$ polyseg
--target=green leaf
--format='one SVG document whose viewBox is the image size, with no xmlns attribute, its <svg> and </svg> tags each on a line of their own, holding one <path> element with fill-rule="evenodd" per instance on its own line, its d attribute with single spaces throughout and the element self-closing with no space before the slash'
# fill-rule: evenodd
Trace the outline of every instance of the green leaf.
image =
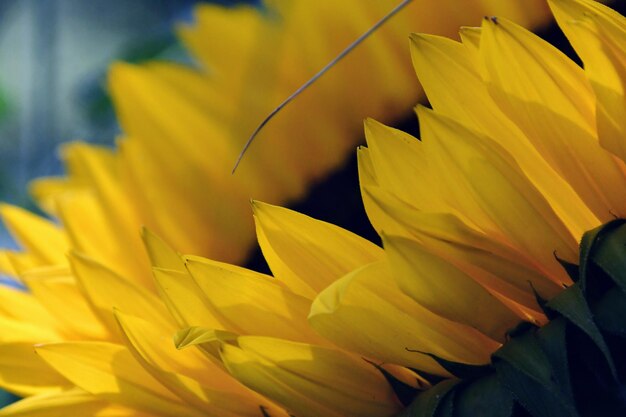
<svg viewBox="0 0 626 417">
<path fill-rule="evenodd" d="M 418 394 L 415 400 L 396 417 L 435 417 L 438 409 L 443 400 L 460 381 L 458 380 L 445 380 L 431 388 Z"/>
<path fill-rule="evenodd" d="M 557 311 L 588 335 L 604 356 L 613 377 L 617 380 L 617 374 L 611 353 L 602 335 L 594 322 L 592 314 L 585 299 L 579 283 L 572 286 L 551 300 L 548 304 L 549 307 Z"/>
</svg>

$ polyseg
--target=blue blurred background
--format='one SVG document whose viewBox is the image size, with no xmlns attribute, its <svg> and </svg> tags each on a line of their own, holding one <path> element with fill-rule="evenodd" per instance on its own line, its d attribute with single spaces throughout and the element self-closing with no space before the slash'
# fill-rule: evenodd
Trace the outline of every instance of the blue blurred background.
<svg viewBox="0 0 626 417">
<path fill-rule="evenodd" d="M 28 182 L 35 177 L 58 174 L 63 170 L 55 150 L 61 142 L 78 139 L 110 145 L 119 131 L 104 87 L 106 70 L 111 62 L 119 59 L 136 62 L 157 57 L 176 60 L 188 60 L 173 34 L 173 27 L 177 22 L 190 20 L 194 1 L 187 0 L 12 0 L 0 0 L 0 200 L 35 209 L 26 192 Z M 0 243 L 4 248 L 13 244 L 3 228 L 0 232 Z"/>
</svg>

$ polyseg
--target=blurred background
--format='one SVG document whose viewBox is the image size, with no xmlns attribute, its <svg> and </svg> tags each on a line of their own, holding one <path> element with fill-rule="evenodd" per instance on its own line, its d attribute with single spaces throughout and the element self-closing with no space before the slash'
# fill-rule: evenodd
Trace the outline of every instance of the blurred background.
<svg viewBox="0 0 626 417">
<path fill-rule="evenodd" d="M 184 61 L 189 59 L 175 38 L 173 29 L 178 22 L 191 20 L 193 0 L 61 0 L 0 0 L 0 200 L 36 210 L 27 194 L 27 183 L 35 177 L 58 174 L 62 169 L 56 150 L 61 142 L 79 139 L 102 144 L 112 144 L 118 131 L 112 108 L 104 87 L 107 68 L 114 59 L 135 62 L 156 58 Z M 4 247 L 13 245 L 3 228 L 0 232 L 0 244 Z M 235 1 L 222 1 L 217 3 L 229 4 Z"/>
</svg>

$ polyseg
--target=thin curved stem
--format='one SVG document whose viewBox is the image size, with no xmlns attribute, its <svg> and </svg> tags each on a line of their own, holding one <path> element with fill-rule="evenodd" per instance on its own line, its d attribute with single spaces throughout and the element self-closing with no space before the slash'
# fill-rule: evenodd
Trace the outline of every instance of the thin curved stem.
<svg viewBox="0 0 626 417">
<path fill-rule="evenodd" d="M 318 80 L 324 74 L 341 60 L 391 18 L 413 1 L 411 0 L 403 0 L 386 15 L 377 22 L 369 29 L 342 51 L 338 55 L 311 78 L 302 85 L 266 116 L 249 137 L 238 157 L 232 170 L 231 174 L 234 174 L 243 157 L 258 134 L 267 124 L 278 113 L 287 105 L 305 90 Z"/>
</svg>

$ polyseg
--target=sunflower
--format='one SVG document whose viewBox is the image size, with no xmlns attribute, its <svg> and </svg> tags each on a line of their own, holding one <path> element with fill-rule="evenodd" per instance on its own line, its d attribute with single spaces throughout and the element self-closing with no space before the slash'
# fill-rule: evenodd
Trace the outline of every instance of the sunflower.
<svg viewBox="0 0 626 417">
<path fill-rule="evenodd" d="M 244 385 L 297 416 L 385 416 L 404 410 L 404 416 L 448 415 L 453 407 L 464 415 L 479 415 L 487 410 L 498 416 L 525 415 L 620 415 L 624 407 L 621 393 L 624 322 L 614 315 L 623 309 L 625 282 L 623 257 L 626 172 L 617 141 L 601 138 L 605 134 L 620 135 L 623 91 L 624 51 L 617 40 L 626 33 L 626 20 L 611 9 L 589 0 L 554 0 L 549 3 L 589 70 L 583 70 L 552 46 L 509 20 L 488 16 L 480 28 L 463 28 L 461 43 L 432 35 L 411 36 L 412 57 L 433 109 L 418 107 L 421 140 L 369 119 L 365 124 L 368 147 L 359 149 L 359 169 L 366 208 L 385 245 L 383 249 L 337 227 L 279 207 L 254 201 L 253 207 L 258 239 L 274 278 L 195 256 L 179 256 L 153 236 L 146 239 L 161 295 L 180 328 L 174 340 L 179 348 L 196 346 Z M 124 325 L 129 316 L 116 313 L 132 349 L 147 362 L 153 341 L 135 337 L 136 330 Z M 614 78 L 598 76 L 593 70 L 611 73 Z M 466 106 L 471 97 L 482 105 Z M 587 393 L 602 393 L 602 401 Z"/>
<path fill-rule="evenodd" d="M 304 184 L 341 160 L 343 151 L 353 143 L 339 140 L 352 130 L 341 117 L 360 117 L 364 112 L 389 118 L 396 112 L 383 104 L 388 96 L 400 107 L 416 98 L 403 83 L 401 50 L 393 33 L 383 36 L 340 74 L 325 81 L 338 88 L 372 74 L 394 83 L 369 92 L 366 100 L 361 94 L 303 99 L 300 103 L 310 111 L 273 128 L 271 152 L 259 150 L 239 179 L 228 180 L 226 167 L 237 150 L 225 139 L 247 122 L 234 115 L 257 109 L 277 91 L 289 91 L 293 63 L 254 55 L 258 39 L 278 39 L 277 27 L 293 35 L 285 49 L 315 61 L 328 59 L 319 51 L 327 42 L 310 41 L 311 15 L 326 19 L 327 4 L 289 6 L 278 2 L 283 24 L 276 26 L 277 15 L 260 18 L 249 9 L 229 10 L 243 29 L 233 34 L 224 14 L 199 12 L 199 27 L 182 32 L 193 49 L 205 51 L 201 39 L 217 30 L 234 35 L 236 48 L 219 49 L 224 67 L 210 76 L 166 63 L 134 68 L 120 63 L 112 72 L 111 84 L 126 136 L 116 152 L 79 143 L 63 149 L 69 177 L 41 180 L 32 188 L 42 205 L 61 221 L 63 227 L 13 207 L 3 207 L 3 216 L 26 252 L 2 254 L 4 269 L 20 278 L 31 292 L 23 293 L 1 287 L 4 333 L 0 385 L 29 398 L 1 411 L 0 415 L 86 414 L 113 415 L 319 416 L 384 416 L 400 411 L 403 401 L 396 388 L 424 389 L 432 383 L 423 375 L 451 375 L 435 358 L 403 350 L 394 357 L 385 352 L 398 344 L 458 362 L 481 365 L 504 340 L 502 332 L 521 319 L 546 320 L 536 306 L 525 299 L 514 274 L 505 282 L 494 272 L 475 285 L 463 284 L 484 300 L 485 310 L 470 325 L 462 321 L 463 311 L 450 312 L 416 296 L 398 280 L 391 248 L 384 250 L 340 229 L 269 204 L 254 203 L 257 236 L 275 278 L 196 256 L 181 257 L 147 229 L 139 239 L 137 229 L 143 223 L 181 251 L 240 261 L 250 235 L 239 199 L 251 193 L 271 201 L 293 198 L 303 193 Z M 468 270 L 489 270 L 492 248 L 496 264 L 529 274 L 538 291 L 547 297 L 558 293 L 558 284 L 569 282 L 539 249 L 524 256 L 494 220 L 484 231 L 480 218 L 469 220 L 459 216 L 459 235 L 467 231 L 485 252 L 484 263 L 464 258 Z M 411 250 L 438 254 L 435 247 L 417 244 L 400 219 L 371 214 L 374 224 L 387 223 L 385 242 L 400 234 Z M 359 31 L 341 23 L 337 15 L 360 21 L 370 12 L 361 6 L 330 15 L 327 22 L 343 29 L 333 32 L 333 44 L 340 33 L 350 40 Z M 275 64 L 276 84 L 245 81 L 241 59 L 255 69 Z M 362 159 L 361 172 L 382 190 L 386 189 L 374 157 Z M 557 251 L 562 258 L 573 262 L 577 246 L 567 239 L 568 227 L 563 226 Z M 323 138 L 308 151 L 290 140 L 303 132 Z M 440 254 L 433 271 L 447 271 L 466 267 Z M 482 54 L 476 31 L 463 32 L 473 57 Z M 239 90 L 261 102 L 250 107 L 220 100 L 240 96 Z M 579 214 L 590 223 L 581 222 L 574 210 L 572 223 L 584 229 L 601 218 L 595 212 Z M 294 167 L 292 176 L 283 175 L 285 168 L 271 168 L 276 152 Z M 341 333 L 332 329 L 343 320 L 360 322 Z M 518 15 L 509 3 L 497 2 L 503 14 Z M 438 21 L 421 10 L 417 13 L 426 24 Z M 308 119 L 329 121 L 305 130 Z M 454 5 L 439 2 L 436 10 L 451 11 Z M 519 167 L 515 179 L 522 185 L 526 174 Z M 170 341 L 175 332 L 178 348 L 197 346 L 177 351 Z M 543 9 L 530 9 L 538 13 L 526 23 L 538 21 Z M 459 195 L 451 185 L 447 199 Z M 272 94 L 266 93 L 258 85 L 270 85 Z M 449 276 L 463 283 L 464 274 Z M 324 162 L 308 161 L 312 154 Z M 515 157 L 502 156 L 503 165 Z M 269 175 L 261 184 L 259 172 Z M 369 102 L 379 107 L 360 108 Z M 384 9 L 377 2 L 372 11 Z M 257 37 L 252 28 L 266 34 Z M 568 177 L 558 184 L 571 184 Z M 31 355 L 34 342 L 38 355 Z"/>
</svg>

